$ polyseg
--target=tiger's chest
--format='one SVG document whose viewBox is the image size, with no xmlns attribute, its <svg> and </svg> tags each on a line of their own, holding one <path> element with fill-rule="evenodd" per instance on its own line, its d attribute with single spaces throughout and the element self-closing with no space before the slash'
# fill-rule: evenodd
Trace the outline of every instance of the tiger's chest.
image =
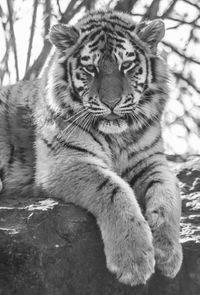
<svg viewBox="0 0 200 295">
<path fill-rule="evenodd" d="M 127 141 L 123 141 L 122 136 L 121 138 L 119 134 L 118 136 L 111 140 L 111 142 L 109 143 L 112 166 L 113 169 L 120 177 L 129 165 L 129 161 L 130 155 L 133 151 L 134 149 L 134 141 L 133 143 L 130 139 L 127 143 Z"/>
<path fill-rule="evenodd" d="M 113 157 L 113 166 L 116 173 L 121 176 L 128 166 L 128 152 L 126 150 L 122 150 Z"/>
</svg>

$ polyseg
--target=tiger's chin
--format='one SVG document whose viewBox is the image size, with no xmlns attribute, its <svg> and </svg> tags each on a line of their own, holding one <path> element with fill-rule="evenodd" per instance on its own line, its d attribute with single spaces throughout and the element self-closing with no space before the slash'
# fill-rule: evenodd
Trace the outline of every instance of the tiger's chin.
<svg viewBox="0 0 200 295">
<path fill-rule="evenodd" d="M 118 119 L 116 120 L 103 120 L 99 122 L 98 126 L 98 130 L 102 132 L 102 133 L 109 134 L 119 134 L 127 130 L 129 127 L 126 121 L 122 119 Z"/>
</svg>

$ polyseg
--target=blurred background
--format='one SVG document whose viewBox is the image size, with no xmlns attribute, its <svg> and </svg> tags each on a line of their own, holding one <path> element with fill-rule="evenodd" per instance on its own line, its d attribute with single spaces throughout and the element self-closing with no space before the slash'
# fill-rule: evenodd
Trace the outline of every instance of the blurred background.
<svg viewBox="0 0 200 295">
<path fill-rule="evenodd" d="M 148 19 L 160 18 L 164 20 L 166 28 L 166 34 L 159 48 L 160 52 L 166 59 L 171 71 L 171 87 L 170 98 L 163 119 L 163 126 L 164 130 L 163 134 L 166 152 L 173 160 L 173 157 L 183 160 L 187 159 L 189 155 L 200 154 L 200 0 L 79 0 L 0 0 L 0 85 L 5 85 L 12 84 L 21 79 L 34 79 L 40 76 L 53 51 L 48 36 L 50 27 L 57 22 L 74 24 L 90 9 L 109 8 L 131 13 L 136 22 Z"/>
</svg>

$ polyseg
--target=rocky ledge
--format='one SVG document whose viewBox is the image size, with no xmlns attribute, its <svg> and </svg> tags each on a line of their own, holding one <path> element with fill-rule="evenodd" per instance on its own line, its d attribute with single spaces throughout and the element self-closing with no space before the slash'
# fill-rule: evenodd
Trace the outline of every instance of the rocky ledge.
<svg viewBox="0 0 200 295">
<path fill-rule="evenodd" d="M 184 251 L 184 260 L 181 270 L 175 279 L 171 280 L 161 276 L 157 271 L 146 286 L 131 287 L 118 283 L 114 275 L 107 271 L 100 232 L 93 217 L 85 211 L 70 204 L 64 204 L 51 199 L 13 199 L 1 200 L 0 211 L 0 295 L 114 295 L 132 295 L 136 294 L 161 295 L 200 295 L 200 158 L 195 158 L 187 162 L 172 165 L 175 170 L 180 181 L 183 210 L 181 224 L 181 238 Z"/>
</svg>

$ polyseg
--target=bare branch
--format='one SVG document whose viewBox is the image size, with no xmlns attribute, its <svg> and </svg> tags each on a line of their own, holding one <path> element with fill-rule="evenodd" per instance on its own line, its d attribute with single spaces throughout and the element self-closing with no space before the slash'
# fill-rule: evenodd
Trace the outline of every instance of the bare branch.
<svg viewBox="0 0 200 295">
<path fill-rule="evenodd" d="M 167 42 L 163 41 L 162 42 L 163 44 L 171 49 L 180 56 L 185 59 L 196 64 L 199 64 L 200 66 L 200 61 L 199 61 L 195 59 L 190 56 L 188 56 L 183 53 L 171 44 Z"/>
<path fill-rule="evenodd" d="M 47 39 L 44 41 L 44 45 L 39 55 L 33 64 L 26 73 L 23 79 L 24 80 L 34 79 L 39 76 L 40 73 L 45 62 L 52 47 L 51 43 Z"/>
<path fill-rule="evenodd" d="M 200 89 L 198 88 L 197 87 L 194 83 L 190 81 L 191 80 L 183 76 L 183 74 L 179 72 L 173 72 L 174 76 L 178 79 L 180 79 L 187 83 L 187 84 L 193 88 L 196 92 L 200 94 Z"/>
<path fill-rule="evenodd" d="M 71 0 L 71 1 L 68 6 L 64 13 L 63 13 L 61 18 L 60 21 L 62 23 L 68 23 L 73 17 L 81 8 L 85 6 L 88 10 L 93 8 L 95 3 L 95 1 L 85 0 L 82 1 L 77 7 L 76 2 L 76 1 Z"/>
<path fill-rule="evenodd" d="M 59 13 L 60 17 L 62 14 L 62 13 L 59 0 L 56 0 Z"/>
<path fill-rule="evenodd" d="M 44 11 L 44 37 L 46 37 L 49 33 L 50 28 L 51 24 L 51 0 L 45 0 Z"/>
<path fill-rule="evenodd" d="M 146 12 L 143 17 L 143 20 L 148 19 L 155 19 L 157 16 L 159 8 L 160 2 L 160 0 L 153 0 L 150 6 L 148 7 Z"/>
<path fill-rule="evenodd" d="M 6 47 L 5 53 L 1 61 L 0 66 L 0 76 L 1 86 L 3 83 L 4 77 L 6 73 L 10 76 L 8 64 L 9 55 L 9 51 L 11 44 L 11 40 L 9 40 L 6 38 L 5 37 Z"/>
<path fill-rule="evenodd" d="M 184 24 L 193 26 L 195 28 L 200 28 L 200 25 L 196 24 L 196 19 L 192 21 L 187 21 L 183 19 L 178 18 L 170 16 L 166 16 L 166 17 L 162 15 L 163 16 L 159 16 L 159 18 L 163 19 L 167 19 L 177 22 L 181 24 Z M 133 13 L 133 16 L 138 16 L 143 17 L 144 15 L 140 13 Z M 198 17 L 199 20 L 200 16 L 200 14 Z"/>
<path fill-rule="evenodd" d="M 200 28 L 200 25 L 196 24 L 195 21 L 197 20 L 191 21 L 190 22 L 185 20 L 173 17 L 166 16 L 165 18 L 179 23 L 182 24 L 190 25 L 194 27 L 195 28 Z M 163 18 L 163 16 L 160 17 Z"/>
<path fill-rule="evenodd" d="M 194 7 L 199 10 L 200 10 L 200 6 L 188 0 L 181 0 L 188 4 Z"/>
<path fill-rule="evenodd" d="M 120 11 L 128 12 L 131 13 L 131 11 L 135 5 L 138 0 L 119 0 L 116 5 L 114 9 Z"/>
<path fill-rule="evenodd" d="M 170 15 L 174 8 L 178 0 L 172 0 L 166 11 L 165 11 L 161 17 L 164 18 L 165 18 Z"/>
<path fill-rule="evenodd" d="M 39 55 L 33 64 L 26 73 L 23 79 L 24 80 L 32 79 L 38 77 L 47 58 L 49 54 L 52 47 L 51 43 L 50 42 L 46 37 L 48 35 L 50 28 L 50 21 L 51 9 L 51 5 L 50 0 L 45 0 L 44 13 L 44 45 Z"/>
<path fill-rule="evenodd" d="M 10 27 L 10 31 L 12 42 L 14 54 L 15 63 L 16 77 L 17 82 L 19 79 L 19 75 L 18 60 L 17 53 L 16 42 L 14 30 L 13 23 L 13 8 L 10 0 L 7 0 L 8 12 L 9 14 L 8 15 Z"/>
<path fill-rule="evenodd" d="M 35 29 L 36 17 L 38 5 L 38 0 L 34 0 L 34 4 L 32 5 L 34 5 L 33 14 L 31 27 L 30 38 L 28 50 L 27 54 L 27 58 L 25 70 L 25 74 L 27 71 L 29 66 L 31 54 L 33 40 Z"/>
</svg>

